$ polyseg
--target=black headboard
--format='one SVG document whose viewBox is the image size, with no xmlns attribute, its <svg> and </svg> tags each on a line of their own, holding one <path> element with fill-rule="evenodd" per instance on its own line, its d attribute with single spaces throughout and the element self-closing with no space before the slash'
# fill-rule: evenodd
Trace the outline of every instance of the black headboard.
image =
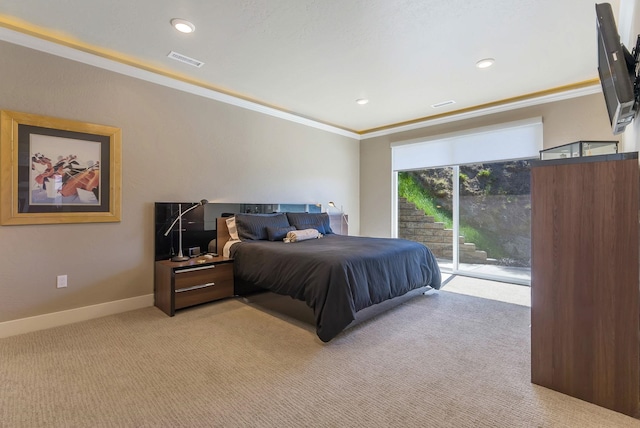
<svg viewBox="0 0 640 428">
<path fill-rule="evenodd" d="M 305 212 L 322 212 L 322 206 L 318 204 L 263 204 L 241 203 L 208 203 L 192 210 L 183 216 L 182 223 L 182 246 L 184 255 L 189 255 L 189 248 L 199 247 L 203 253 L 208 251 L 209 243 L 217 239 L 216 224 L 216 218 L 230 216 L 237 213 Z M 155 260 L 165 260 L 178 253 L 178 223 L 173 227 L 171 232 L 165 237 L 165 233 L 178 214 L 178 205 L 181 204 L 182 212 L 195 205 L 195 202 L 156 202 L 154 212 L 155 234 Z"/>
</svg>

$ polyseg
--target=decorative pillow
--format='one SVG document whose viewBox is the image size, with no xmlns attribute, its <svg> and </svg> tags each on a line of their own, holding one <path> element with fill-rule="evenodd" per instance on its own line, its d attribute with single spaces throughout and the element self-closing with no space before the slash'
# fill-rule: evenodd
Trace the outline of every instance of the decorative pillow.
<svg viewBox="0 0 640 428">
<path fill-rule="evenodd" d="M 306 240 L 323 238 L 323 236 L 317 229 L 313 228 L 308 229 L 289 231 L 284 239 L 284 243 L 292 243 Z"/>
<path fill-rule="evenodd" d="M 290 226 L 286 216 L 284 213 L 277 213 L 273 214 L 236 214 L 235 218 L 238 234 L 240 240 L 267 240 L 268 238 L 267 227 L 277 228 Z"/>
<path fill-rule="evenodd" d="M 278 241 L 283 240 L 286 236 L 288 232 L 296 230 L 295 226 L 289 226 L 285 227 L 268 227 L 266 228 L 269 241 Z"/>
<path fill-rule="evenodd" d="M 316 221 L 310 221 L 309 223 L 300 225 L 300 229 L 314 229 L 318 231 L 318 233 L 324 234 L 328 234 L 327 233 L 326 229 L 330 226 L 325 226 L 323 222 L 319 219 L 314 220 Z M 329 232 L 328 233 L 332 233 L 329 227 Z"/>
<path fill-rule="evenodd" d="M 328 213 L 291 213 L 287 212 L 287 217 L 290 224 L 300 230 L 304 229 L 313 228 L 322 234 L 332 234 L 333 232 L 330 226 L 330 221 Z"/>
<path fill-rule="evenodd" d="M 227 225 L 228 230 L 230 235 L 230 239 L 233 240 L 238 240 L 239 238 L 236 224 L 235 217 L 230 217 L 225 220 Z"/>
</svg>

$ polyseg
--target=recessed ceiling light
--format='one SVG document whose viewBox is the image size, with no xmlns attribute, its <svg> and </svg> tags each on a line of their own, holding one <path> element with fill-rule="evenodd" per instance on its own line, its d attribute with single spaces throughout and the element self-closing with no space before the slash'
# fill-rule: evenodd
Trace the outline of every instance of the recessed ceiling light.
<svg viewBox="0 0 640 428">
<path fill-rule="evenodd" d="M 476 67 L 482 69 L 490 67 L 495 63 L 495 59 L 491 58 L 480 59 L 476 64 Z"/>
<path fill-rule="evenodd" d="M 195 25 L 187 20 L 175 18 L 170 21 L 172 26 L 177 30 L 183 33 L 191 33 L 195 31 Z"/>
<path fill-rule="evenodd" d="M 369 100 L 365 98 L 361 98 L 356 100 L 356 103 L 360 105 L 364 105 L 368 103 L 369 101 Z"/>
</svg>

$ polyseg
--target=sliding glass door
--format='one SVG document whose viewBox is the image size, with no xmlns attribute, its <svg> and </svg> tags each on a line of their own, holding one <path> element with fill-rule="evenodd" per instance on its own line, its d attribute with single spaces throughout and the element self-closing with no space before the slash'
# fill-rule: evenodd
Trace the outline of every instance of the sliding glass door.
<svg viewBox="0 0 640 428">
<path fill-rule="evenodd" d="M 530 197 L 530 164 L 528 160 L 469 164 L 459 166 L 458 183 L 457 189 L 459 196 L 454 212 L 459 221 L 458 259 L 457 272 L 474 276 L 529 285 L 531 278 L 530 260 L 531 255 L 530 214 L 531 210 Z"/>
<path fill-rule="evenodd" d="M 434 224 L 418 227 L 418 221 L 413 217 L 400 217 L 404 214 L 400 209 L 392 211 L 393 223 L 392 236 L 404 237 L 425 243 L 434 249 L 443 271 L 530 285 L 530 223 L 529 160 L 537 157 L 543 146 L 542 118 L 532 118 L 524 120 L 462 131 L 428 138 L 423 141 L 410 140 L 391 144 L 392 158 L 392 179 L 394 192 L 392 205 L 401 207 L 403 197 L 423 213 Z"/>
<path fill-rule="evenodd" d="M 488 162 L 398 172 L 398 212 L 397 237 L 423 242 L 429 247 L 437 258 L 442 271 L 527 285 L 530 285 L 530 166 L 528 160 Z"/>
<path fill-rule="evenodd" d="M 458 250 L 453 245 L 453 183 L 452 179 L 453 168 L 448 167 L 402 172 L 398 173 L 398 237 L 423 243 L 429 247 L 438 260 L 441 270 L 451 272 L 453 268 L 454 250 Z"/>
</svg>

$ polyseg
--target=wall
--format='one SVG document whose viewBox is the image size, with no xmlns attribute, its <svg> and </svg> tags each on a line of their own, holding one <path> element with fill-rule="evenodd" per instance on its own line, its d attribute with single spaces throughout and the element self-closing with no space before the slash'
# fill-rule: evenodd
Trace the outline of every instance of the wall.
<svg viewBox="0 0 640 428">
<path fill-rule="evenodd" d="M 636 0 L 621 0 L 621 18 L 618 23 L 622 43 L 631 51 L 635 47 L 638 36 L 640 33 L 640 5 L 638 5 Z M 640 151 L 640 120 L 636 119 L 632 124 L 627 126 L 624 133 L 625 151 Z"/>
<path fill-rule="evenodd" d="M 395 133 L 388 135 L 362 139 L 360 146 L 360 213 L 360 231 L 362 235 L 386 237 L 391 236 L 391 212 L 392 186 L 390 177 L 392 176 L 391 161 L 391 143 L 418 139 L 465 130 L 535 117 L 543 117 L 543 131 L 544 147 L 548 148 L 580 140 L 620 140 L 619 136 L 612 135 L 604 101 L 601 93 L 529 107 L 408 131 Z"/>
<path fill-rule="evenodd" d="M 12 110 L 120 127 L 122 131 L 122 222 L 106 224 L 0 226 L 0 323 L 15 320 L 153 294 L 153 202 L 158 201 L 208 199 L 213 202 L 290 203 L 326 203 L 331 200 L 343 206 L 350 216 L 350 231 L 357 235 L 359 227 L 359 141 L 353 139 L 172 89 L 4 42 L 0 42 L 1 71 L 0 86 L 0 109 Z M 68 288 L 56 289 L 56 275 L 68 274 Z"/>
</svg>

